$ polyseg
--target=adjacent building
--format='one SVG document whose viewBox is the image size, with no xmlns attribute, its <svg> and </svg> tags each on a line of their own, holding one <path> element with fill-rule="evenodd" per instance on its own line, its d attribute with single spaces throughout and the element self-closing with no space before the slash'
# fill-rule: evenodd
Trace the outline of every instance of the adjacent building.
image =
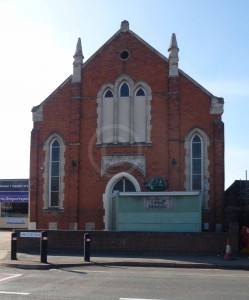
<svg viewBox="0 0 249 300">
<path fill-rule="evenodd" d="M 224 225 L 225 229 L 229 229 L 229 222 L 238 222 L 240 229 L 242 226 L 249 227 L 249 184 L 248 180 L 235 180 L 226 190 L 224 196 Z"/>
<path fill-rule="evenodd" d="M 161 231 L 180 231 L 221 230 L 223 221 L 224 163 L 224 126 L 222 119 L 224 99 L 215 96 L 178 68 L 179 50 L 175 33 L 171 37 L 169 47 L 165 44 L 165 53 L 168 48 L 168 57 L 161 54 L 130 29 L 128 21 L 123 21 L 119 30 L 95 53 L 85 63 L 80 38 L 78 41 L 73 63 L 73 73 L 40 104 L 32 108 L 33 120 L 33 127 L 31 135 L 30 178 L 30 229 L 58 229 L 117 230 L 118 226 L 132 230 Z M 185 229 L 185 221 L 190 223 L 194 215 L 199 229 Z M 158 190 L 158 186 L 147 184 L 151 180 L 156 183 L 164 182 L 164 188 Z M 176 226 L 159 226 L 167 220 Z M 123 217 L 129 226 L 123 226 Z M 129 195 L 129 201 L 125 201 L 125 195 Z"/>
<path fill-rule="evenodd" d="M 28 228 L 29 218 L 28 219 L 29 196 L 29 179 L 0 179 L 0 228 Z"/>
</svg>

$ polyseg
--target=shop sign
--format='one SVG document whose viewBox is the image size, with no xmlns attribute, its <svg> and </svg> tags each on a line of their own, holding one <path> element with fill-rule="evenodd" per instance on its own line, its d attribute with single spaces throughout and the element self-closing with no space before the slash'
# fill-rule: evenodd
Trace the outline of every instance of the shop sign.
<svg viewBox="0 0 249 300">
<path fill-rule="evenodd" d="M 26 179 L 21 180 L 17 179 L 8 180 L 4 179 L 2 180 L 0 180 L 0 191 L 28 191 L 29 189 L 29 181 Z"/>
<path fill-rule="evenodd" d="M 0 202 L 14 202 L 16 203 L 23 202 L 21 203 L 30 201 L 29 200 L 29 193 L 27 192 L 22 192 L 18 191 L 14 192 L 1 192 L 0 190 Z"/>
<path fill-rule="evenodd" d="M 25 220 L 21 218 L 11 218 L 6 220 L 8 221 L 5 223 L 10 224 L 25 224 Z"/>
<path fill-rule="evenodd" d="M 152 197 L 145 197 L 144 200 L 144 208 L 149 209 L 168 209 L 172 208 L 172 200 L 170 196 L 160 196 L 156 197 L 154 196 Z"/>
<path fill-rule="evenodd" d="M 19 203 L 28 202 L 29 200 L 29 181 L 27 180 L 18 180 L 12 179 L 14 180 L 0 180 L 0 202 L 15 203 Z"/>
</svg>

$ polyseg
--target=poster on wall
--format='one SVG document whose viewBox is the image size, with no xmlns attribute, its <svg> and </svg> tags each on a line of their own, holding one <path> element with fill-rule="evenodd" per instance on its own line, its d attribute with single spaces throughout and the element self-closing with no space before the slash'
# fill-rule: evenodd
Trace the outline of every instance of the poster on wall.
<svg viewBox="0 0 249 300">
<path fill-rule="evenodd" d="M 27 203 L 29 200 L 29 181 L 26 179 L 19 180 L 15 179 L 10 180 L 4 179 L 5 180 L 0 180 L 0 202 L 3 203 Z"/>
</svg>

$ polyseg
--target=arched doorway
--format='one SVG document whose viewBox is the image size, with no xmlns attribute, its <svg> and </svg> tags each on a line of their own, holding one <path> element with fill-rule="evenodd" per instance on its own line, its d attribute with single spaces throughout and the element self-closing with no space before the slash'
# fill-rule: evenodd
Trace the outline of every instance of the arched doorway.
<svg viewBox="0 0 249 300">
<path fill-rule="evenodd" d="M 103 201 L 105 213 L 104 217 L 105 229 L 106 230 L 112 230 L 112 221 L 113 217 L 112 212 L 112 201 L 114 196 L 119 192 L 137 192 L 141 191 L 140 185 L 139 184 L 135 177 L 134 177 L 128 173 L 124 172 L 120 172 L 122 173 L 117 174 L 111 178 L 106 187 L 105 193 L 103 195 Z"/>
</svg>

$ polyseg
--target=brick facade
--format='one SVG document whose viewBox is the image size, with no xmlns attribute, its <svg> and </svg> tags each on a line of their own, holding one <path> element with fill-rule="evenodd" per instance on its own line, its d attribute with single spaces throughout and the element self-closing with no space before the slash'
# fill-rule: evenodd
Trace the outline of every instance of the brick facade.
<svg viewBox="0 0 249 300">
<path fill-rule="evenodd" d="M 187 75 L 180 70 L 177 76 L 169 76 L 169 60 L 146 43 L 134 33 L 128 29 L 121 26 L 120 30 L 89 59 L 80 67 L 80 75 L 75 67 L 74 75 L 70 77 L 46 99 L 32 110 L 34 123 L 31 135 L 30 176 L 30 229 L 60 229 L 64 230 L 77 229 L 85 230 L 89 224 L 94 224 L 92 229 L 101 230 L 106 229 L 104 218 L 106 213 L 103 203 L 103 195 L 110 180 L 113 176 L 120 174 L 131 174 L 139 184 L 142 191 L 146 191 L 142 181 L 156 176 L 167 178 L 170 191 L 182 191 L 191 190 L 189 174 L 190 170 L 186 146 L 187 135 L 192 131 L 202 132 L 208 140 L 203 168 L 203 195 L 205 196 L 203 208 L 203 222 L 209 224 L 209 229 L 213 231 L 217 225 L 222 224 L 222 211 L 224 184 L 224 127 L 221 119 L 223 102 L 221 98 L 216 98 Z M 150 126 L 150 142 L 132 143 L 123 143 L 102 145 L 97 143 L 97 130 L 99 121 L 97 96 L 101 87 L 106 83 L 113 85 L 123 74 L 132 79 L 135 85 L 141 81 L 147 83 L 151 90 L 150 110 L 147 114 L 147 121 Z M 59 137 L 63 147 L 63 165 L 60 171 L 61 180 L 60 205 L 56 208 L 49 206 L 48 201 L 49 167 L 47 161 L 49 154 L 49 143 L 53 137 Z M 145 174 L 136 166 L 124 160 L 109 166 L 103 174 L 102 159 L 104 155 L 120 155 L 120 157 L 135 155 L 143 155 L 146 159 Z M 123 49 L 127 49 L 130 56 L 127 60 L 120 59 L 120 53 Z M 81 79 L 74 79 L 77 74 Z"/>
</svg>

